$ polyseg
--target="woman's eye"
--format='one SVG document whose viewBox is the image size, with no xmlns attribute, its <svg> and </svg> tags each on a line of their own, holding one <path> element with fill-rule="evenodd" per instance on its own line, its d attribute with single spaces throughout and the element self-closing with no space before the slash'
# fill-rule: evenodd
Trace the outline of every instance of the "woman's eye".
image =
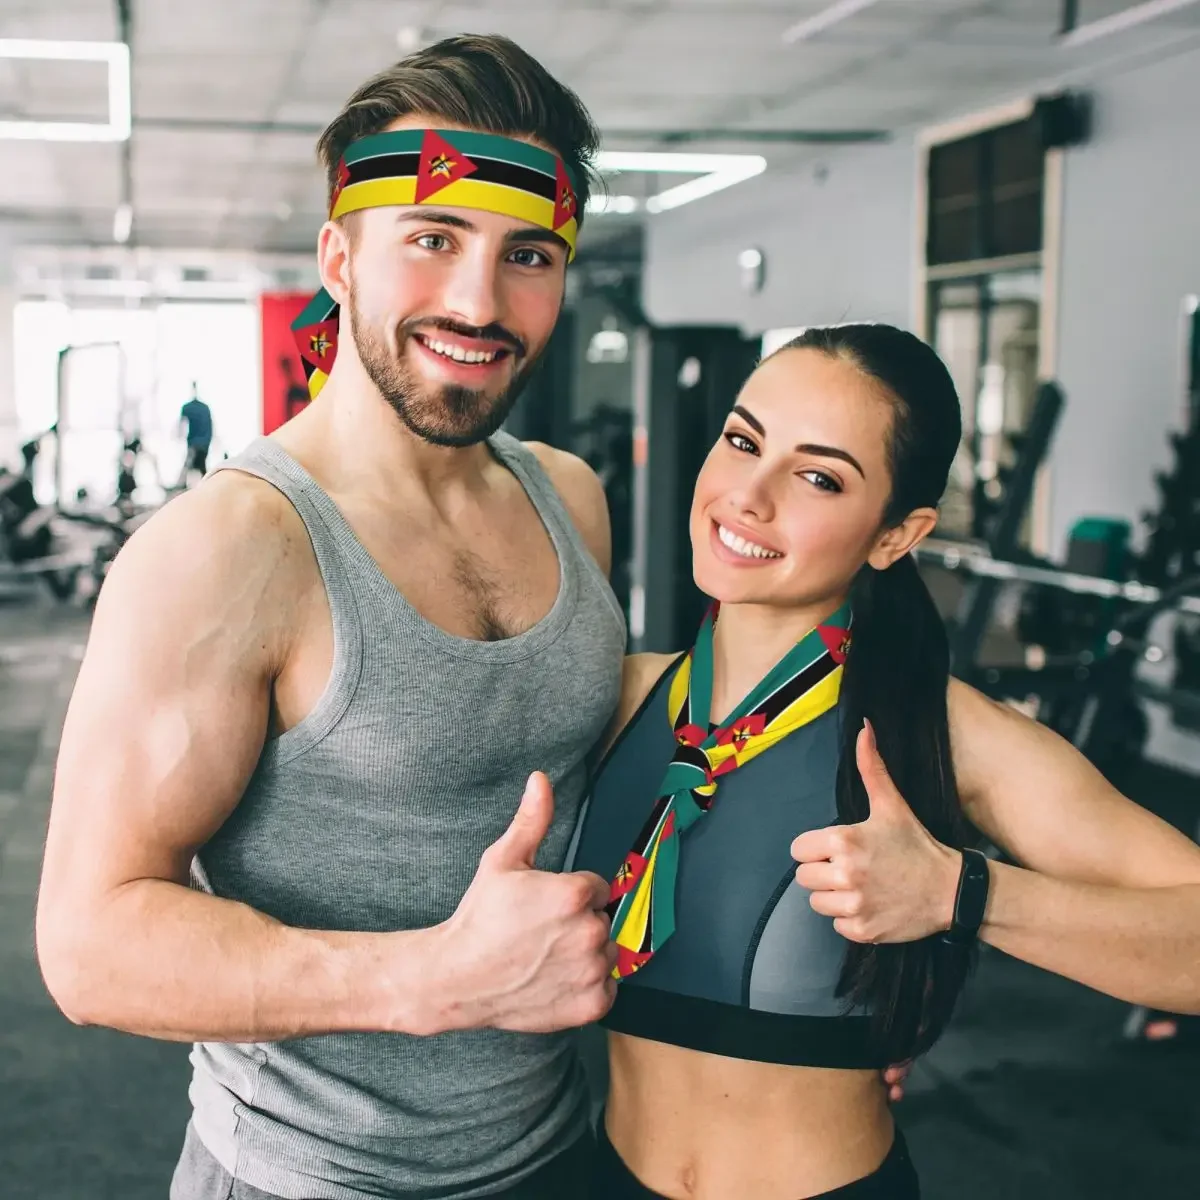
<svg viewBox="0 0 1200 1200">
<path fill-rule="evenodd" d="M 535 266 L 546 265 L 550 262 L 546 255 L 539 251 L 531 248 L 521 248 L 513 252 L 512 259 L 518 266 Z"/>
<path fill-rule="evenodd" d="M 447 235 L 436 233 L 421 235 L 416 242 L 424 248 L 435 251 L 443 249 L 448 245 Z"/>
<path fill-rule="evenodd" d="M 730 432 L 725 435 L 727 442 L 735 449 L 739 451 L 752 454 L 757 452 L 757 448 L 753 442 L 743 434 L 736 432 Z"/>
<path fill-rule="evenodd" d="M 831 476 L 821 471 L 815 470 L 800 472 L 801 477 L 809 481 L 822 490 L 837 493 L 841 492 L 842 488 L 839 482 Z"/>
</svg>

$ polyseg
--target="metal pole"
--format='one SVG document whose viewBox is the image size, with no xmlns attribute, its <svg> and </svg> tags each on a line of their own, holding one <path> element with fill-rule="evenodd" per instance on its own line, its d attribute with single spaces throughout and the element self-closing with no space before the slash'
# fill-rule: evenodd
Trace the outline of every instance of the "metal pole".
<svg viewBox="0 0 1200 1200">
<path fill-rule="evenodd" d="M 632 559 L 630 577 L 629 639 L 631 653 L 643 650 L 646 628 L 646 593 L 649 562 L 650 486 L 649 471 L 649 437 L 651 409 L 652 337 L 649 327 L 641 326 L 634 331 L 632 341 L 633 434 Z"/>
</svg>

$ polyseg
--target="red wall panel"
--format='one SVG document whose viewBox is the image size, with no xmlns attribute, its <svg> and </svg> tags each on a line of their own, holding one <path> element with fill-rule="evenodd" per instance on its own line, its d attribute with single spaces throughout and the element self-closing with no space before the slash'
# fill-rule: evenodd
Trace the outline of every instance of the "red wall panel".
<svg viewBox="0 0 1200 1200">
<path fill-rule="evenodd" d="M 312 298 L 310 293 L 287 292 L 283 293 L 264 293 L 260 298 L 262 367 L 263 371 L 263 434 L 269 434 L 305 407 L 309 399 L 305 376 L 290 325 Z"/>
</svg>

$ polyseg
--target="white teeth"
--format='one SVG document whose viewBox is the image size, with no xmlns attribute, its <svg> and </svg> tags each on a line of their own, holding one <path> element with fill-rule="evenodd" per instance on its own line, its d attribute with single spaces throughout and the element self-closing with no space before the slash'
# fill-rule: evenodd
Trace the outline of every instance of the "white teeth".
<svg viewBox="0 0 1200 1200">
<path fill-rule="evenodd" d="M 779 553 L 747 540 L 718 524 L 718 534 L 721 542 L 736 553 L 745 557 L 750 557 L 762 559 L 772 559 L 782 557 Z"/>
<path fill-rule="evenodd" d="M 465 350 L 460 347 L 448 345 L 432 339 L 422 339 L 427 348 L 444 357 L 448 357 L 455 361 L 470 364 L 489 363 L 497 357 L 497 352 L 487 352 L 471 350 Z"/>
</svg>

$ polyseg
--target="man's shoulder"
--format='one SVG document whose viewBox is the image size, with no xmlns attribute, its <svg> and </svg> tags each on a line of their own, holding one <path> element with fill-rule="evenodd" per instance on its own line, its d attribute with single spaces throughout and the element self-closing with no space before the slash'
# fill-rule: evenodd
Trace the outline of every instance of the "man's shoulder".
<svg viewBox="0 0 1200 1200">
<path fill-rule="evenodd" d="M 575 454 L 538 441 L 526 441 L 521 444 L 534 455 L 543 469 L 559 489 L 564 485 L 572 491 L 589 488 L 598 490 L 603 495 L 603 488 L 595 471 L 585 460 Z"/>
<path fill-rule="evenodd" d="M 296 575 L 312 556 L 303 522 L 287 498 L 268 482 L 235 469 L 217 472 L 197 487 L 173 499 L 138 528 L 119 557 L 146 571 L 169 569 L 173 574 L 195 574 L 194 584 L 221 587 L 255 576 Z"/>
<path fill-rule="evenodd" d="M 607 574 L 611 557 L 611 529 L 606 495 L 601 481 L 590 465 L 577 455 L 540 442 L 531 441 L 522 443 L 535 457 L 560 496 L 577 529 L 590 550 Z"/>
</svg>

